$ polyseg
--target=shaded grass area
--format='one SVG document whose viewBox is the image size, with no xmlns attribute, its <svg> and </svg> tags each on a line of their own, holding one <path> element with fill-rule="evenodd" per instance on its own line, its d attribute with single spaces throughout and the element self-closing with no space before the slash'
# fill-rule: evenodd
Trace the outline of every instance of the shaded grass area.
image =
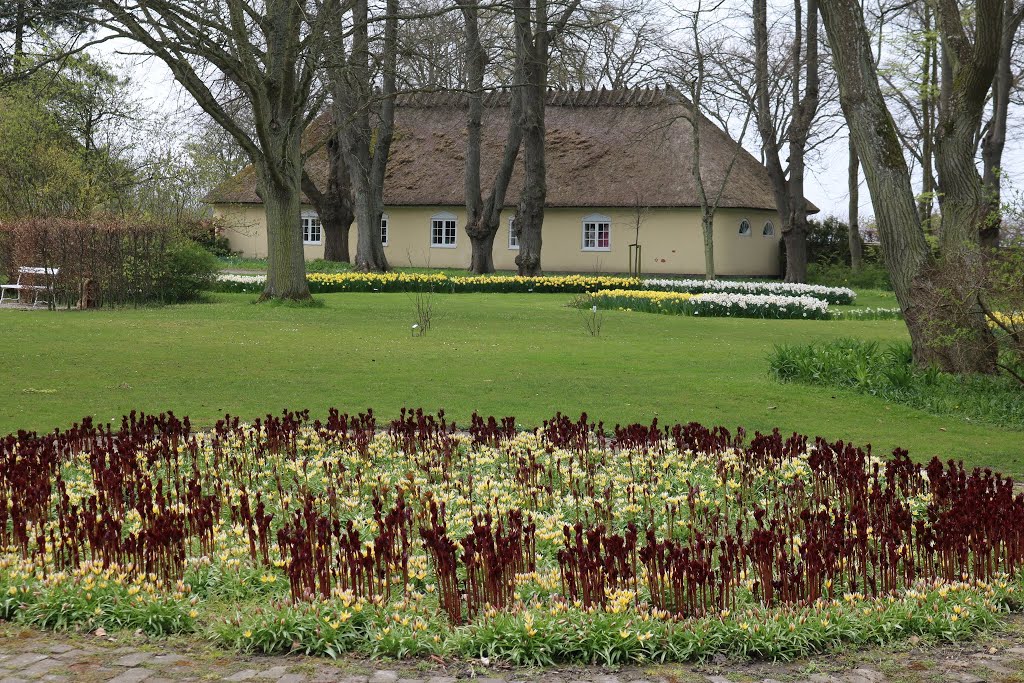
<svg viewBox="0 0 1024 683">
<path fill-rule="evenodd" d="M 882 452 L 903 446 L 917 459 L 962 457 L 971 465 L 990 466 L 1008 473 L 1023 473 L 1022 433 L 934 415 L 850 391 L 774 382 L 766 359 L 774 345 L 853 337 L 885 343 L 907 339 L 902 321 L 825 321 L 674 318 L 608 311 L 601 337 L 587 335 L 580 312 L 567 307 L 569 295 L 470 294 L 435 297 L 433 327 L 427 337 L 412 338 L 413 301 L 407 294 L 322 294 L 322 307 L 255 306 L 251 295 L 216 294 L 210 303 L 147 309 L 85 312 L 1 311 L 3 317 L 0 434 L 23 428 L 48 430 L 90 415 L 105 422 L 135 409 L 151 412 L 170 410 L 208 426 L 227 412 L 249 419 L 285 408 L 309 408 L 321 417 L 331 405 L 352 413 L 369 407 L 388 420 L 404 406 L 445 409 L 451 418 L 465 424 L 472 413 L 515 416 L 523 425 L 536 425 L 559 410 L 574 416 L 584 411 L 610 425 L 659 418 L 662 422 L 693 421 L 764 431 L 774 427 L 872 445 Z"/>
<path fill-rule="evenodd" d="M 914 367 L 909 343 L 881 345 L 875 341 L 842 339 L 812 344 L 776 346 L 770 358 L 771 371 L 782 381 L 794 382 L 850 389 L 921 409 L 933 414 L 978 421 L 1018 430 L 1024 430 L 1024 391 L 1019 383 L 1005 376 L 979 376 L 961 377 L 940 372 L 934 368 L 920 369 Z"/>
</svg>

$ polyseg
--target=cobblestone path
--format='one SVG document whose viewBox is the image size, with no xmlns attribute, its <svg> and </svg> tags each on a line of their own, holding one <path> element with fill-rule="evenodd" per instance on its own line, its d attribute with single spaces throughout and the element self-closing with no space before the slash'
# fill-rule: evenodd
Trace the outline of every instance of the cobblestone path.
<svg viewBox="0 0 1024 683">
<path fill-rule="evenodd" d="M 336 661 L 300 656 L 265 657 L 232 654 L 195 639 L 148 640 L 140 636 L 98 637 L 94 635 L 46 633 L 0 624 L 0 683 L 54 682 L 169 683 L 173 681 L 222 681 L 256 683 L 758 683 L 922 683 L 930 680 L 951 683 L 1024 683 L 1024 617 L 1011 617 L 1003 629 L 958 646 L 907 643 L 903 646 L 842 653 L 786 663 L 716 661 L 700 665 L 675 665 L 613 668 L 587 667 L 562 667 L 531 669 L 486 666 L 481 662 L 426 660 L 410 662 L 384 662 L 347 658 Z"/>
</svg>

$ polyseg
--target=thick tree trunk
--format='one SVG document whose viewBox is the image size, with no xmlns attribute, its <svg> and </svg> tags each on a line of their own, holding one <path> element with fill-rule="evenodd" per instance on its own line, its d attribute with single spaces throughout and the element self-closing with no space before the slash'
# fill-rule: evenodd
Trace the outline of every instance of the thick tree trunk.
<svg viewBox="0 0 1024 683">
<path fill-rule="evenodd" d="M 546 172 L 544 112 L 545 100 L 544 91 L 533 87 L 528 82 L 524 89 L 524 119 L 520 126 L 523 133 L 524 159 L 524 184 L 514 225 L 519 237 L 519 253 L 515 260 L 520 276 L 537 276 L 542 273 L 541 264 L 542 230 L 546 198 Z M 525 95 L 526 91 L 531 91 L 529 95 Z"/>
<path fill-rule="evenodd" d="M 493 257 L 493 251 L 496 234 L 496 229 L 493 230 L 485 230 L 480 233 L 470 233 L 471 243 L 471 256 L 470 271 L 477 274 L 495 273 L 495 269 Z"/>
<path fill-rule="evenodd" d="M 795 30 L 791 46 L 792 90 L 792 114 L 788 129 L 783 137 L 773 116 L 775 105 L 772 101 L 769 82 L 767 0 L 754 0 L 753 9 L 755 52 L 755 87 L 756 119 L 776 207 L 780 217 L 782 238 L 786 247 L 785 281 L 801 283 L 807 279 L 807 202 L 804 195 L 806 149 L 819 103 L 818 0 L 807 0 L 806 22 L 804 21 L 803 0 L 793 0 Z M 783 167 L 779 139 L 788 138 L 788 170 Z M 806 87 L 801 91 L 801 63 L 806 75 Z"/>
<path fill-rule="evenodd" d="M 311 298 L 306 277 L 300 220 L 301 212 L 301 200 L 299 190 L 299 178 L 283 177 L 284 182 L 273 183 L 269 177 L 270 173 L 265 170 L 260 173 L 261 194 L 264 205 L 267 224 L 268 264 L 267 281 L 260 300 L 275 299 L 303 300 Z"/>
<path fill-rule="evenodd" d="M 860 233 L 859 218 L 859 160 L 853 140 L 851 135 L 849 142 L 849 156 L 848 179 L 849 197 L 848 240 L 851 262 L 851 269 L 856 272 L 863 268 L 863 240 Z"/>
<path fill-rule="evenodd" d="M 789 228 L 783 230 L 783 237 L 786 247 L 786 270 L 784 278 L 785 282 L 796 283 L 806 282 L 808 262 L 807 237 L 807 225 L 805 220 L 802 224 L 792 223 Z"/>
<path fill-rule="evenodd" d="M 977 220 L 977 203 L 972 203 L 971 174 L 975 175 L 973 145 L 965 145 L 964 118 L 956 117 L 941 124 L 943 144 L 936 149 L 942 190 L 953 192 L 954 197 L 946 196 L 943 214 L 942 257 L 934 260 L 924 235 L 909 172 L 890 112 L 880 88 L 868 33 L 859 6 L 846 0 L 822 0 L 821 6 L 840 86 L 840 101 L 864 169 L 877 220 L 883 256 L 911 336 L 915 362 L 924 365 L 933 365 L 952 373 L 993 372 L 995 368 L 995 348 L 990 330 L 978 312 L 977 293 L 971 291 L 972 261 L 969 232 L 964 221 Z M 954 109 L 962 111 L 963 81 L 944 96 Z M 957 281 L 964 283 L 964 291 L 951 291 Z M 974 245 L 978 236 L 975 222 Z"/>
<path fill-rule="evenodd" d="M 546 196 L 545 163 L 543 152 L 543 142 L 537 143 L 530 138 L 537 136 L 537 131 L 528 129 L 524 135 L 525 151 L 524 149 L 525 182 L 516 216 L 514 220 L 514 227 L 519 237 L 519 253 L 515 260 L 518 267 L 518 274 L 525 276 L 537 276 L 542 274 L 541 261 L 542 235 L 542 227 L 544 219 L 544 205 Z"/>
<path fill-rule="evenodd" d="M 563 31 L 570 17 L 582 0 L 569 0 L 556 20 L 549 27 L 548 0 L 537 0 L 535 11 L 530 0 L 513 0 L 517 58 L 521 60 L 523 82 L 519 89 L 522 109 L 519 127 L 524 147 L 524 186 L 515 220 L 519 237 L 520 250 L 516 259 L 519 275 L 532 276 L 541 275 L 541 236 L 546 202 L 545 109 L 551 42 Z"/>
<path fill-rule="evenodd" d="M 715 266 L 713 234 L 714 213 L 704 210 L 702 213 L 702 231 L 704 247 L 705 273 L 705 279 L 710 280 L 715 280 L 717 276 Z"/>
<path fill-rule="evenodd" d="M 355 198 L 355 218 L 357 229 L 357 244 L 354 265 L 357 270 L 367 272 L 384 272 L 390 269 L 382 244 L 380 227 L 383 210 L 382 204 L 369 187 L 365 179 L 352 176 Z"/>
<path fill-rule="evenodd" d="M 517 45 L 523 53 L 524 82 L 520 90 L 522 105 L 519 126 L 522 133 L 524 164 L 524 185 L 515 219 L 515 228 L 519 236 L 519 253 L 515 259 L 519 275 L 536 276 L 542 273 L 541 264 L 542 230 L 546 199 L 545 114 L 548 60 L 546 2 L 538 2 L 537 17 L 533 20 L 530 4 L 527 0 L 515 0 Z"/>
<path fill-rule="evenodd" d="M 350 230 L 354 219 L 354 214 L 350 208 L 344 213 L 330 211 L 325 214 L 321 214 L 321 221 L 324 234 L 324 261 L 339 262 L 347 263 L 351 262 L 349 243 Z"/>
<path fill-rule="evenodd" d="M 348 170 L 354 202 L 354 210 L 357 227 L 357 246 L 354 264 L 357 270 L 383 272 L 390 269 L 381 240 L 380 226 L 383 209 L 384 182 L 389 152 L 393 137 L 396 79 L 398 0 L 387 0 L 385 9 L 382 69 L 382 89 L 379 95 L 374 93 L 372 72 L 370 67 L 369 28 L 369 0 L 357 0 L 352 7 L 352 21 L 350 55 L 344 68 L 335 67 L 329 70 L 336 103 L 342 120 L 346 122 L 340 133 L 342 151 Z M 335 44 L 338 62 L 343 62 L 347 38 L 342 33 Z"/>
<path fill-rule="evenodd" d="M 512 93 L 510 99 L 509 127 L 501 163 L 495 175 L 491 190 L 486 201 L 481 194 L 481 151 L 484 75 L 487 61 L 487 55 L 480 40 L 478 19 L 480 6 L 477 0 L 459 0 L 464 19 L 467 49 L 466 66 L 469 98 L 464 185 L 467 221 L 465 229 L 471 244 L 470 271 L 477 274 L 494 273 L 493 248 L 508 187 L 521 143 L 520 123 L 522 108 L 522 97 L 518 90 L 524 80 L 522 51 L 517 51 Z"/>
<path fill-rule="evenodd" d="M 302 180 L 302 189 L 316 210 L 321 222 L 324 241 L 324 261 L 351 263 L 349 243 L 349 234 L 354 218 L 351 195 L 351 185 L 347 168 L 341 149 L 341 141 L 335 137 L 327 144 L 328 164 L 328 178 L 326 190 L 321 191 L 309 175 L 304 170 Z"/>
</svg>

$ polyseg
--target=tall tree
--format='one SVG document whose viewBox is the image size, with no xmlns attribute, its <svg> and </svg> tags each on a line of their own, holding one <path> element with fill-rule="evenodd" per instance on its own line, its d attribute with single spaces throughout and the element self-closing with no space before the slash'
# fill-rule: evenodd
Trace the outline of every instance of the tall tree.
<svg viewBox="0 0 1024 683">
<path fill-rule="evenodd" d="M 866 18 L 871 32 L 875 34 L 875 62 L 885 87 L 884 93 L 897 124 L 896 130 L 917 171 L 911 175 L 920 176 L 920 191 L 918 195 L 918 211 L 924 225 L 932 232 L 936 198 L 935 151 L 936 127 L 940 103 L 940 82 L 941 62 L 933 1 L 915 0 L 911 2 L 880 2 L 870 8 L 871 14 Z"/>
<path fill-rule="evenodd" d="M 716 0 L 706 7 L 704 0 L 698 0 L 695 7 L 681 11 L 688 35 L 687 44 L 677 56 L 674 72 L 685 81 L 690 101 L 690 112 L 687 118 L 691 130 L 692 150 L 690 166 L 700 205 L 706 279 L 712 280 L 717 277 L 714 250 L 714 220 L 737 159 L 751 118 L 751 111 L 735 98 L 713 88 L 715 83 L 725 80 L 723 72 L 729 68 L 721 57 L 725 53 L 724 40 L 721 36 L 709 36 L 710 27 L 717 26 L 713 21 L 722 9 L 724 2 Z M 715 125 L 705 116 L 705 112 L 711 115 L 728 136 L 730 126 L 737 118 L 743 122 L 736 145 L 716 188 L 709 186 L 709 180 L 704 173 L 704 132 Z M 724 67 L 720 73 L 713 67 Z"/>
<path fill-rule="evenodd" d="M 791 45 L 788 65 L 791 70 L 791 113 L 788 127 L 782 132 L 776 124 L 769 86 L 769 42 L 766 0 L 753 0 L 756 108 L 757 127 L 761 137 L 763 158 L 768 170 L 786 248 L 786 269 L 785 278 L 787 282 L 805 282 L 807 274 L 807 258 L 808 204 L 804 194 L 807 150 L 819 103 L 820 92 L 817 0 L 806 0 L 806 25 L 804 21 L 804 0 L 793 0 L 793 16 L 795 24 Z M 788 141 L 787 158 L 788 167 L 784 169 L 781 151 L 783 143 Z"/>
<path fill-rule="evenodd" d="M 943 102 L 937 128 L 936 152 L 942 219 L 938 253 L 934 255 L 926 239 L 897 130 L 881 89 L 862 8 L 848 0 L 821 0 L 821 10 L 839 79 L 841 104 L 861 160 L 874 207 L 884 259 L 910 332 L 915 361 L 953 372 L 994 372 L 996 365 L 996 347 L 981 305 L 978 279 L 974 276 L 979 258 L 979 230 L 990 211 L 984 184 L 975 164 L 978 135 L 987 94 L 997 70 L 1006 0 L 975 0 L 972 26 L 968 27 L 956 0 L 942 0 L 936 4 L 937 22 L 947 67 L 943 82 Z M 933 305 L 937 294 L 943 297 L 941 305 Z"/>
<path fill-rule="evenodd" d="M 983 179 L 989 194 L 990 214 L 988 223 L 982 227 L 981 238 L 982 245 L 987 248 L 998 247 L 1000 243 L 1003 155 L 1006 144 L 1011 95 L 1015 84 L 1015 75 L 1013 71 L 1013 56 L 1016 37 L 1024 18 L 1024 2 L 1018 8 L 1013 1 L 1007 0 L 1005 4 L 1002 36 L 1000 43 L 999 61 L 992 90 L 991 116 L 985 126 L 981 144 L 983 167 Z"/>
<path fill-rule="evenodd" d="M 388 157 L 394 133 L 399 13 L 399 0 L 387 0 L 382 17 L 371 17 L 368 0 L 354 0 L 351 7 L 350 29 L 345 31 L 343 0 L 332 0 L 333 20 L 329 31 L 331 54 L 327 62 L 327 74 L 339 119 L 345 123 L 339 127 L 341 148 L 347 167 L 354 200 L 354 211 L 357 228 L 357 247 L 354 266 L 361 271 L 386 271 L 390 268 L 383 249 L 380 227 L 383 210 L 383 196 Z M 371 23 L 383 20 L 380 56 L 380 91 L 375 90 L 375 75 L 371 61 Z"/>
<path fill-rule="evenodd" d="M 343 150 L 342 128 L 345 124 L 338 106 L 332 104 L 331 126 L 325 146 L 327 161 L 326 177 L 323 186 L 319 186 L 305 168 L 302 177 L 302 190 L 317 212 L 322 225 L 324 245 L 324 261 L 351 262 L 349 240 L 351 227 L 355 217 L 353 206 L 350 177 Z"/>
<path fill-rule="evenodd" d="M 304 299 L 309 297 L 299 220 L 301 208 L 301 179 L 305 157 L 301 144 L 303 131 L 319 111 L 323 96 L 315 92 L 325 29 L 322 14 L 314 0 L 97 0 L 98 6 L 108 14 L 99 23 L 113 33 L 135 40 L 167 65 L 173 75 L 203 110 L 236 138 L 254 166 L 266 214 L 269 264 L 263 298 Z M 211 84 L 218 75 L 233 85 L 246 101 L 249 117 L 243 120 L 226 107 Z"/>
<path fill-rule="evenodd" d="M 472 252 L 470 266 L 472 272 L 482 274 L 494 272 L 493 247 L 508 187 L 519 152 L 522 136 L 519 122 L 522 115 L 522 100 L 517 91 L 522 82 L 522 59 L 517 60 L 515 83 L 511 89 L 509 125 L 503 153 L 486 199 L 482 192 L 481 165 L 482 122 L 485 72 L 487 64 L 487 54 L 480 36 L 480 9 L 478 0 L 458 0 L 463 15 L 465 32 L 468 108 L 464 188 L 467 214 L 466 231 L 470 239 Z"/>
<path fill-rule="evenodd" d="M 10 0 L 0 4 L 0 84 L 21 78 L 35 70 L 59 60 L 66 56 L 80 51 L 89 45 L 78 40 L 88 29 L 93 2 L 89 0 Z M 36 39 L 45 44 L 38 54 L 31 54 L 31 43 Z M 54 34 L 68 34 L 63 44 L 54 45 Z M 32 56 L 31 62 L 25 59 Z"/>
<path fill-rule="evenodd" d="M 546 131 L 545 116 L 547 87 L 552 43 L 565 29 L 573 13 L 581 5 L 581 0 L 569 0 L 557 17 L 551 17 L 547 0 L 513 0 L 516 47 L 522 61 L 523 82 L 518 91 L 522 99 L 519 126 L 522 132 L 524 179 L 524 185 L 514 222 L 514 229 L 519 237 L 519 253 L 516 259 L 519 275 L 532 276 L 541 274 L 542 228 L 547 194 L 545 144 Z"/>
</svg>

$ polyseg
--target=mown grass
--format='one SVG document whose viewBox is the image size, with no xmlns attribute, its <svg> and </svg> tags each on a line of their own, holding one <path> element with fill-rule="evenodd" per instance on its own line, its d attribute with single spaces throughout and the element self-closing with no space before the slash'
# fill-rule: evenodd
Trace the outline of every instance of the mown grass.
<svg viewBox="0 0 1024 683">
<path fill-rule="evenodd" d="M 322 307 L 254 306 L 252 295 L 215 295 L 210 303 L 142 309 L 82 312 L 2 311 L 0 434 L 20 429 L 50 430 L 90 415 L 105 422 L 134 409 L 188 414 L 196 425 L 209 425 L 227 412 L 249 419 L 285 408 L 308 408 L 322 416 L 330 405 L 352 413 L 370 407 L 387 419 L 404 406 L 443 409 L 462 424 L 473 413 L 516 416 L 523 425 L 535 426 L 558 410 L 574 415 L 585 411 L 610 425 L 658 417 L 661 422 L 692 421 L 758 430 L 782 429 L 872 445 L 881 452 L 904 446 L 920 461 L 936 455 L 1017 474 L 1024 472 L 1021 432 L 974 424 L 955 417 L 940 417 L 851 391 L 776 382 L 770 376 L 767 359 L 773 345 L 852 337 L 885 343 L 907 339 L 902 321 L 826 321 L 675 318 L 608 311 L 600 338 L 587 335 L 580 312 L 567 307 L 570 295 L 461 294 L 435 296 L 431 334 L 412 338 L 413 300 L 408 294 L 321 294 Z M 862 305 L 886 305 L 883 293 L 866 294 L 857 301 Z"/>
</svg>

